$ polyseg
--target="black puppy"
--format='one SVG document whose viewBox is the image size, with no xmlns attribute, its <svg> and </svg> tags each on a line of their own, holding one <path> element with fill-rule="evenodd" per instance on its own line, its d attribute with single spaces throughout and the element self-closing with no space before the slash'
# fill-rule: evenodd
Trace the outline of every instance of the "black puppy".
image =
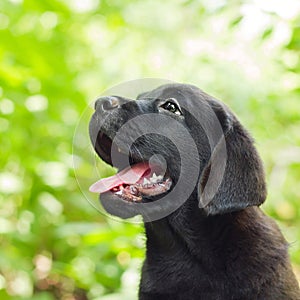
<svg viewBox="0 0 300 300">
<path fill-rule="evenodd" d="M 257 207 L 267 198 L 263 168 L 250 136 L 230 110 L 224 105 L 194 86 L 179 84 L 168 84 L 138 96 L 138 102 L 115 96 L 101 98 L 96 101 L 94 114 L 90 123 L 90 137 L 97 153 L 105 161 L 122 170 L 116 175 L 98 182 L 91 187 L 91 191 L 101 193 L 100 200 L 105 209 L 112 214 L 125 218 L 140 214 L 144 217 L 147 240 L 146 259 L 143 266 L 139 294 L 140 300 L 191 300 L 195 299 L 212 300 L 237 300 L 248 299 L 293 300 L 300 299 L 299 285 L 292 271 L 288 254 L 288 245 L 275 223 Z"/>
</svg>

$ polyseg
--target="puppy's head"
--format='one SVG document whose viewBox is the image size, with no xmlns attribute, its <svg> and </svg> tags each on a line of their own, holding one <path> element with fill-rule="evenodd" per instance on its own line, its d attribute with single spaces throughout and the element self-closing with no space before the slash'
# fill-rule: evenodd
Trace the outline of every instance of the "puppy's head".
<svg viewBox="0 0 300 300">
<path fill-rule="evenodd" d="M 194 86 L 181 84 L 168 84 L 138 96 L 136 101 L 118 96 L 102 97 L 95 102 L 95 112 L 91 119 L 89 128 L 91 140 L 97 153 L 101 159 L 117 168 L 119 172 L 114 176 L 99 181 L 91 187 L 91 191 L 99 193 L 102 205 L 111 214 L 126 218 L 139 214 L 143 215 L 145 221 L 162 218 L 188 204 L 196 201 L 200 210 L 209 215 L 222 214 L 261 204 L 265 199 L 266 195 L 263 168 L 250 136 L 228 108 Z"/>
</svg>

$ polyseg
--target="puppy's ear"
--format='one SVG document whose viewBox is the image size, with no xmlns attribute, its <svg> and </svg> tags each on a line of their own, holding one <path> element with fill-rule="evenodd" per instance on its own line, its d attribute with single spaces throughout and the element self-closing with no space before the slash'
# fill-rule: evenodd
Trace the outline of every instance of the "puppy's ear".
<svg viewBox="0 0 300 300">
<path fill-rule="evenodd" d="M 202 172 L 200 179 L 198 190 L 199 196 L 199 206 L 203 208 L 208 215 L 213 215 L 236 211 L 243 209 L 249 206 L 258 206 L 263 203 L 266 197 L 266 189 L 264 171 L 260 158 L 254 146 L 252 138 L 230 111 L 217 102 L 213 101 L 211 106 L 216 114 L 224 132 L 224 135 L 214 149 L 211 155 L 210 160 Z M 226 152 L 223 171 L 217 168 L 221 168 L 224 157 L 224 148 Z M 217 190 L 215 187 L 216 182 L 219 182 Z M 223 175 L 223 178 L 217 178 Z"/>
</svg>

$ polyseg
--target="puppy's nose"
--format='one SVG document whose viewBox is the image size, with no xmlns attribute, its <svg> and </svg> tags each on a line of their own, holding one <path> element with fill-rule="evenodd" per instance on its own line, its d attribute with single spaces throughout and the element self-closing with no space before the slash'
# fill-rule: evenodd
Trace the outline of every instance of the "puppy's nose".
<svg viewBox="0 0 300 300">
<path fill-rule="evenodd" d="M 95 110 L 107 111 L 112 110 L 116 108 L 120 105 L 120 102 L 118 98 L 114 96 L 105 96 L 96 100 L 95 105 Z"/>
</svg>

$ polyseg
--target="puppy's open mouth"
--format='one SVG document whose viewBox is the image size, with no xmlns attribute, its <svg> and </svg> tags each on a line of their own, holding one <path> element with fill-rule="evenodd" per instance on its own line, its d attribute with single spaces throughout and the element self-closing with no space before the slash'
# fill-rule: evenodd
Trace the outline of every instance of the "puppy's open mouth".
<svg viewBox="0 0 300 300">
<path fill-rule="evenodd" d="M 165 170 L 158 164 L 150 164 L 145 161 L 139 161 L 124 169 L 117 173 L 117 174 L 110 177 L 99 180 L 91 186 L 89 191 L 102 194 L 107 192 L 111 192 L 117 197 L 129 202 L 142 202 L 144 196 L 146 198 L 157 196 L 166 192 L 172 187 L 172 181 Z M 107 135 L 101 133 L 97 139 L 96 150 L 100 157 L 111 164 L 111 160 L 110 155 L 112 147 L 112 143 L 110 139 Z"/>
</svg>

